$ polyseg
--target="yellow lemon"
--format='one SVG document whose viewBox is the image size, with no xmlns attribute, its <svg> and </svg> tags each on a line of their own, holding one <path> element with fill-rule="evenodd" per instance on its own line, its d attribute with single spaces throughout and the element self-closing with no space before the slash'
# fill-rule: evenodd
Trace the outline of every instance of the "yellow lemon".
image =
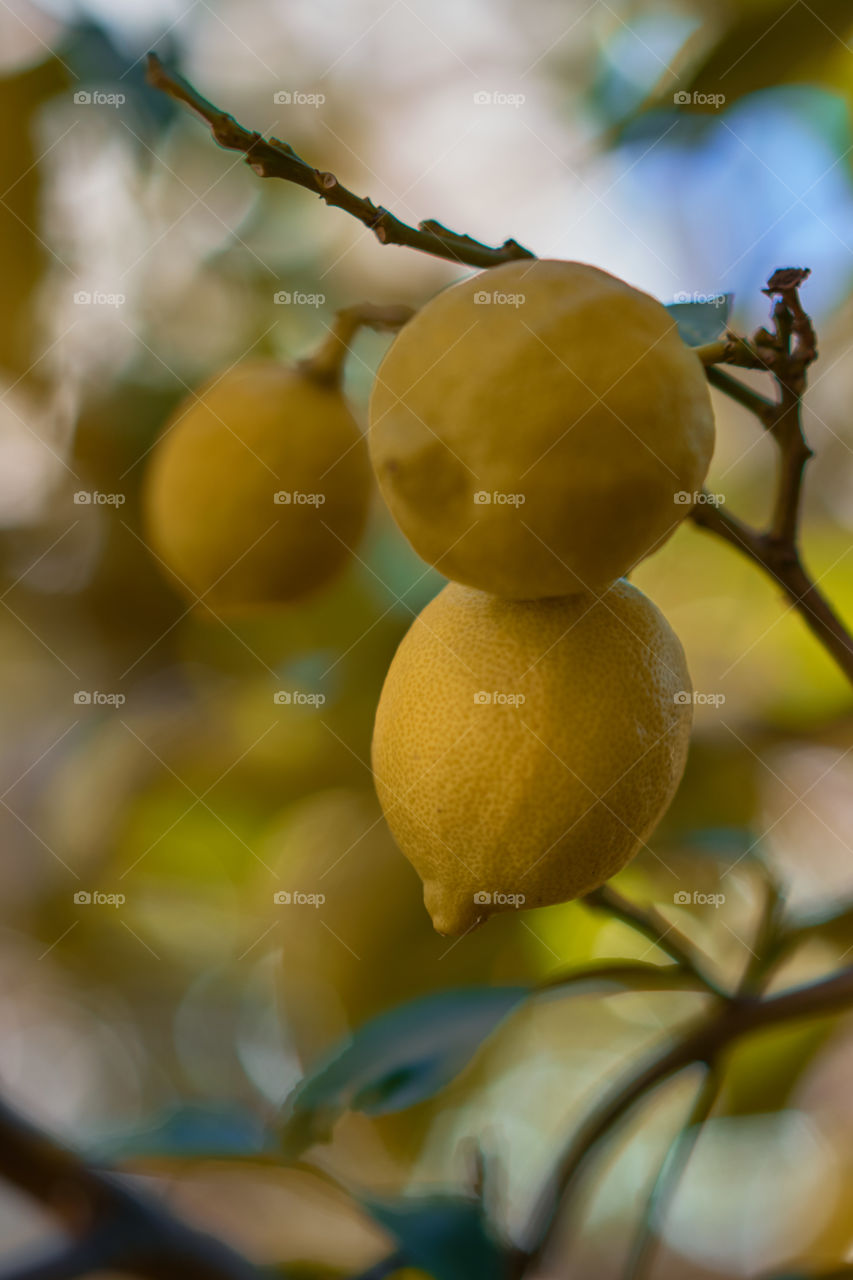
<svg viewBox="0 0 853 1280">
<path fill-rule="evenodd" d="M 684 518 L 707 473 L 715 432 L 709 394 L 701 362 L 679 337 L 673 318 L 659 302 L 599 269 L 579 263 L 541 260 L 510 263 L 472 277 L 438 294 L 404 326 L 379 368 L 370 403 L 370 451 L 380 488 L 398 525 L 419 554 L 449 578 L 503 596 L 523 599 L 601 590 L 661 544 Z"/>
<path fill-rule="evenodd" d="M 291 368 L 270 360 L 245 361 L 212 380 L 180 405 L 156 446 L 146 480 L 144 504 L 150 546 L 191 599 L 200 598 L 214 610 L 238 611 L 300 599 L 324 584 L 345 565 L 363 530 L 370 500 L 370 473 L 365 442 L 339 388 L 299 367 Z"/>
<path fill-rule="evenodd" d="M 582 595 L 531 602 L 508 601 L 451 582 L 418 616 L 392 660 L 378 706 L 373 739 L 373 766 L 379 798 L 394 837 L 423 880 L 426 905 L 438 932 L 460 935 L 495 912 L 559 903 L 593 890 L 623 867 L 651 833 L 672 799 L 685 764 L 692 713 L 691 687 L 681 644 L 658 609 L 631 584 L 619 580 L 598 599 Z"/>
</svg>

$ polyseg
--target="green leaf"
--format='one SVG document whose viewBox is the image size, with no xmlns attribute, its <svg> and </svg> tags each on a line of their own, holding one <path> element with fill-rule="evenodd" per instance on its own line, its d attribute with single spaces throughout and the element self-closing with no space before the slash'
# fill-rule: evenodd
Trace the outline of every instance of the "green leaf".
<svg viewBox="0 0 853 1280">
<path fill-rule="evenodd" d="M 688 346 L 699 346 L 715 340 L 724 334 L 731 308 L 733 294 L 722 294 L 699 301 L 680 302 L 669 304 L 666 308 L 675 320 L 681 337 Z"/>
<path fill-rule="evenodd" d="M 510 1250 L 495 1238 L 485 1217 L 480 1200 L 442 1195 L 434 1195 L 392 1200 L 362 1199 L 362 1203 L 375 1220 L 397 1241 L 408 1265 L 424 1270 L 437 1280 L 470 1280 L 474 1277 L 502 1280 L 510 1275 Z"/>
<path fill-rule="evenodd" d="M 130 1159 L 159 1157 L 241 1159 L 267 1154 L 275 1149 L 272 1136 L 254 1114 L 239 1106 L 194 1103 L 177 1106 L 162 1114 L 147 1127 L 122 1135 L 113 1135 L 98 1144 L 92 1155 L 100 1161 L 118 1162 Z"/>
<path fill-rule="evenodd" d="M 311 1144 L 328 1140 L 336 1120 L 348 1108 L 376 1115 L 403 1110 L 436 1094 L 462 1070 L 489 1034 L 531 991 L 525 987 L 477 987 L 439 992 L 404 1004 L 368 1022 L 303 1080 L 286 1101 L 280 1138 L 286 1154 L 294 1157 Z"/>
</svg>

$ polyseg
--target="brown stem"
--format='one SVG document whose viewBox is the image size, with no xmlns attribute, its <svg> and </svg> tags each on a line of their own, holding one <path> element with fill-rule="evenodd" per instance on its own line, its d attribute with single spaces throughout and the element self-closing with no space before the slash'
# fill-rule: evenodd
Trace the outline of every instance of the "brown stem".
<svg viewBox="0 0 853 1280">
<path fill-rule="evenodd" d="M 208 124 L 217 143 L 225 148 L 244 152 L 248 163 L 259 176 L 279 178 L 303 187 L 323 199 L 327 205 L 338 208 L 359 220 L 375 234 L 380 243 L 406 246 L 448 260 L 473 267 L 484 268 L 536 256 L 511 238 L 498 247 L 489 247 L 464 234 L 453 232 L 435 220 L 422 221 L 416 228 L 404 223 L 384 208 L 344 187 L 332 173 L 316 169 L 300 157 L 288 143 L 248 130 L 197 92 L 182 76 L 167 70 L 155 53 L 148 53 L 147 82 L 195 111 Z"/>
<path fill-rule="evenodd" d="M 726 994 L 713 978 L 705 972 L 701 955 L 686 936 L 682 934 L 654 907 L 641 908 L 619 893 L 608 884 L 584 896 L 583 901 L 592 908 L 602 910 L 626 923 L 646 937 L 693 976 L 712 994 L 723 998 Z"/>
<path fill-rule="evenodd" d="M 778 403 L 772 405 L 714 367 L 707 368 L 708 380 L 754 413 L 773 436 L 779 450 L 779 465 L 771 521 L 766 531 L 754 529 L 711 503 L 696 504 L 690 512 L 691 520 L 737 547 L 776 580 L 820 643 L 835 660 L 847 678 L 853 683 L 853 637 L 803 566 L 798 545 L 798 537 L 805 465 L 813 455 L 803 433 L 801 407 L 807 368 L 817 358 L 817 342 L 812 323 L 800 304 L 798 290 L 809 271 L 789 268 L 775 271 L 764 292 L 777 298 L 773 308 L 774 332 L 759 329 L 750 348 L 759 353 L 768 370 L 774 375 L 779 391 Z"/>
<path fill-rule="evenodd" d="M 767 425 L 770 416 L 776 409 L 773 401 L 763 396 L 716 366 L 707 366 L 705 372 L 709 384 L 722 391 L 728 396 L 752 412 Z"/>
<path fill-rule="evenodd" d="M 800 560 L 798 551 L 770 534 L 754 530 L 712 503 L 703 503 L 694 507 L 690 514 L 694 523 L 713 532 L 749 557 L 775 579 L 792 605 L 796 608 L 815 637 L 834 659 L 847 678 L 853 683 L 853 637 L 817 585 L 811 579 Z"/>
<path fill-rule="evenodd" d="M 415 313 L 413 308 L 403 305 L 380 305 L 362 302 L 338 311 L 324 341 L 313 355 L 300 362 L 300 369 L 310 377 L 326 385 L 336 386 L 340 383 L 344 363 L 352 342 L 361 328 L 370 328 L 381 331 L 393 332 L 399 330 Z"/>
</svg>

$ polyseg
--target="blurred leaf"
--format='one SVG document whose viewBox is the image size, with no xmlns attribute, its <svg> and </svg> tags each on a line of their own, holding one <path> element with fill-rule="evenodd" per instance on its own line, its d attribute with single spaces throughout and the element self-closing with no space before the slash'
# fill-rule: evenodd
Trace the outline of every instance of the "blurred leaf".
<svg viewBox="0 0 853 1280">
<path fill-rule="evenodd" d="M 805 1024 L 775 1028 L 748 1038 L 734 1047 L 727 1056 L 719 1111 L 729 1116 L 768 1113 L 784 1109 L 796 1085 L 835 1029 L 833 1018 L 809 1019 Z"/>
<path fill-rule="evenodd" d="M 168 1156 L 183 1158 L 244 1158 L 272 1152 L 275 1148 L 274 1139 L 253 1113 L 235 1105 L 187 1104 L 178 1106 L 163 1115 L 149 1127 L 121 1136 L 114 1136 L 98 1144 L 96 1153 L 98 1160 L 109 1161 Z"/>
<path fill-rule="evenodd" d="M 497 1280 L 510 1275 L 510 1257 L 507 1248 L 497 1241 L 491 1231 L 479 1200 L 440 1195 L 394 1200 L 362 1199 L 363 1206 L 397 1241 L 408 1262 L 426 1271 L 437 1280 L 470 1280 L 474 1276 Z"/>
<path fill-rule="evenodd" d="M 658 965 L 638 961 L 624 964 L 612 963 L 566 974 L 558 974 L 550 978 L 540 989 L 557 991 L 569 989 L 568 994 L 585 994 L 592 993 L 608 995 L 631 991 L 693 989 L 697 988 L 697 980 L 675 964 Z"/>
<path fill-rule="evenodd" d="M 666 307 L 676 321 L 681 338 L 688 346 L 699 346 L 715 340 L 724 334 L 733 298 L 733 294 L 724 294 L 702 301 L 674 303 Z"/>
<path fill-rule="evenodd" d="M 715 112 L 715 105 L 702 100 L 723 93 L 727 107 L 745 95 L 782 83 L 798 80 L 819 78 L 824 60 L 834 55 L 839 44 L 846 45 L 846 37 L 853 26 L 853 13 L 848 0 L 810 0 L 809 5 L 778 0 L 771 6 L 743 5 L 734 11 L 737 16 L 718 41 L 687 76 L 679 81 L 679 90 L 692 96 L 695 101 L 682 105 L 682 111 Z M 672 100 L 672 82 L 668 76 L 667 99 Z"/>
<path fill-rule="evenodd" d="M 815 940 L 849 949 L 850 939 L 853 934 L 853 904 L 842 902 L 833 913 L 823 912 L 814 916 L 792 921 L 789 931 L 795 945 Z"/>
<path fill-rule="evenodd" d="M 348 1108 L 376 1115 L 403 1110 L 437 1093 L 462 1070 L 488 1035 L 531 991 L 524 987 L 483 987 L 444 991 L 407 1003 L 368 1022 L 298 1085 L 285 1104 L 281 1137 L 285 1152 L 292 1157 L 311 1144 L 328 1140 L 336 1120 Z"/>
</svg>

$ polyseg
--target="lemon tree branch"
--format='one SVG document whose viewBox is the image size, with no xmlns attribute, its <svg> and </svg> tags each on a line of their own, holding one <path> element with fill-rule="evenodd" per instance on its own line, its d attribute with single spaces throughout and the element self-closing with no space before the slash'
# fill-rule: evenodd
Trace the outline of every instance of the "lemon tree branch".
<svg viewBox="0 0 853 1280">
<path fill-rule="evenodd" d="M 853 1006 L 853 965 L 825 979 L 769 997 L 736 996 L 719 1003 L 710 1013 L 692 1025 L 653 1058 L 642 1069 L 617 1083 L 606 1095 L 569 1142 L 536 1202 L 528 1227 L 528 1268 L 532 1274 L 549 1246 L 560 1209 L 568 1207 L 570 1195 L 592 1155 L 634 1108 L 661 1085 L 696 1063 L 713 1070 L 731 1044 L 764 1028 L 804 1018 L 841 1012 Z"/>
<path fill-rule="evenodd" d="M 91 1166 L 36 1127 L 0 1099 L 0 1175 L 37 1200 L 62 1223 L 71 1238 L 68 1248 L 10 1271 L 5 1280 L 72 1280 L 76 1276 L 97 1271 L 122 1271 L 156 1280 L 261 1280 L 262 1273 L 228 1245 L 179 1221 L 157 1202 L 131 1190 L 111 1174 Z"/>
<path fill-rule="evenodd" d="M 777 443 L 779 460 L 771 520 L 765 530 L 753 528 L 711 502 L 696 505 L 691 512 L 692 520 L 747 555 L 777 583 L 819 641 L 853 684 L 853 636 L 804 567 L 799 547 L 799 534 L 805 466 L 813 455 L 802 428 L 802 396 L 806 386 L 807 369 L 817 356 L 817 342 L 813 326 L 801 303 L 798 290 L 809 274 L 805 269 L 784 269 L 774 272 L 764 292 L 774 298 L 773 330 L 759 329 L 750 343 L 741 340 L 723 341 L 705 348 L 709 362 L 707 369 L 709 381 L 755 414 Z M 747 360 L 745 353 L 752 353 L 755 368 L 763 368 L 774 376 L 778 393 L 776 402 L 764 398 L 718 368 L 712 359 L 718 357 L 743 366 Z"/>
<path fill-rule="evenodd" d="M 231 116 L 207 100 L 183 77 L 167 69 L 155 53 L 148 54 L 147 77 L 150 84 L 191 109 L 208 124 L 217 143 L 224 148 L 243 152 L 247 162 L 258 176 L 283 179 L 311 191 L 331 207 L 339 208 L 364 224 L 382 244 L 403 246 L 464 265 L 483 268 L 535 255 L 511 238 L 498 247 L 487 246 L 464 234 L 454 232 L 434 220 L 426 220 L 413 227 L 394 216 L 389 210 L 355 194 L 340 183 L 334 174 L 315 168 L 299 156 L 288 143 L 244 128 Z"/>
<path fill-rule="evenodd" d="M 706 973 L 702 957 L 687 937 L 682 934 L 654 907 L 641 907 L 627 899 L 609 885 L 605 885 L 584 896 L 584 902 L 592 908 L 604 911 L 640 932 L 672 959 L 696 978 L 710 993 L 723 997 L 725 993 L 713 977 Z"/>
</svg>

